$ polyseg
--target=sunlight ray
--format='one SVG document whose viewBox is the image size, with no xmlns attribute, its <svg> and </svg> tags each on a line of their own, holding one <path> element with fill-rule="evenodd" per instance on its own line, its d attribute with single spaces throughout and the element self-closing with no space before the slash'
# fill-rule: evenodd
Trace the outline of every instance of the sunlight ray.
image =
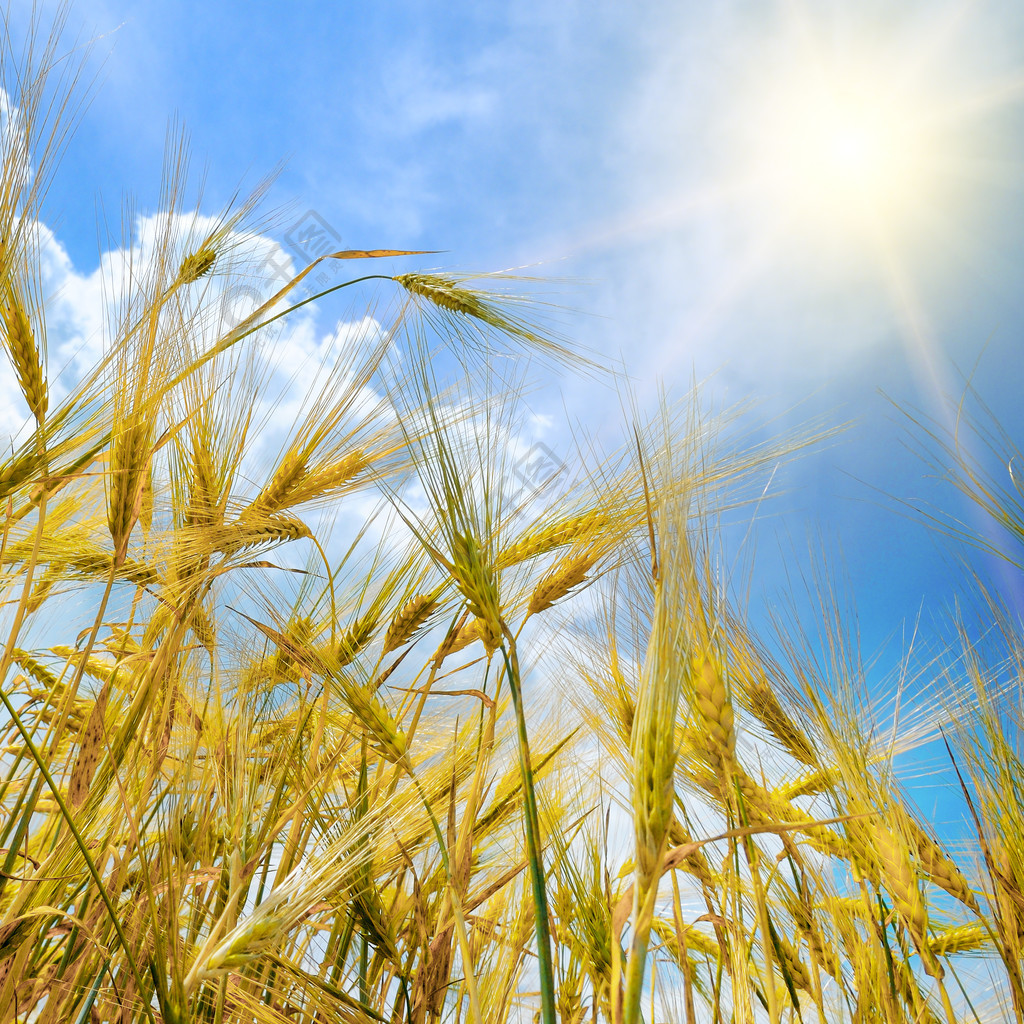
<svg viewBox="0 0 1024 1024">
<path fill-rule="evenodd" d="M 955 425 L 954 413 L 949 397 L 953 392 L 952 383 L 939 358 L 940 345 L 910 275 L 909 269 L 901 258 L 893 241 L 876 220 L 873 231 L 881 271 L 911 364 L 928 399 L 933 404 L 933 411 L 945 426 L 951 428 Z"/>
<path fill-rule="evenodd" d="M 587 230 L 557 244 L 560 254 L 577 255 L 610 249 L 624 242 L 632 243 L 673 231 L 720 211 L 741 196 L 749 189 L 749 183 L 740 177 L 726 181 L 717 181 L 660 198 L 656 201 L 626 211 L 617 216 L 599 221 Z"/>
<path fill-rule="evenodd" d="M 748 247 L 744 254 L 734 261 L 731 271 L 719 280 L 701 302 L 688 312 L 685 323 L 681 327 L 679 335 L 666 344 L 659 356 L 666 370 L 672 369 L 685 360 L 692 363 L 701 346 L 713 338 L 716 331 L 724 322 L 739 298 L 748 291 L 753 282 L 761 278 L 778 253 L 780 239 L 778 233 L 768 232 Z"/>
<path fill-rule="evenodd" d="M 991 112 L 999 108 L 1024 103 L 1024 74 L 1018 74 L 987 83 L 983 86 L 957 97 L 955 101 L 936 105 L 926 116 L 929 122 L 936 124 L 955 123 L 985 113 Z"/>
<path fill-rule="evenodd" d="M 953 397 L 958 391 L 942 357 L 942 349 L 907 267 L 890 240 L 879 229 L 876 233 L 880 264 L 883 268 L 886 286 L 900 327 L 905 349 L 910 356 L 920 383 L 931 405 L 931 415 L 950 437 L 957 438 L 959 456 L 978 465 L 983 461 L 974 438 L 959 428 L 960 410 Z M 1012 606 L 1024 607 L 1024 590 L 1019 573 L 1012 568 L 1012 554 L 1003 531 L 990 514 L 969 501 L 965 512 L 974 535 L 985 538 L 991 550 L 981 555 L 999 586 L 1002 596 L 1009 599 Z"/>
</svg>

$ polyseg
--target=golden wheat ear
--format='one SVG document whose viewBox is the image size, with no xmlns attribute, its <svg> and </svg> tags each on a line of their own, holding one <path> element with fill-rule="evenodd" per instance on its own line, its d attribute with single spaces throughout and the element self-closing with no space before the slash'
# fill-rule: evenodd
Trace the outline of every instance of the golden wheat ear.
<svg viewBox="0 0 1024 1024">
<path fill-rule="evenodd" d="M 3 326 L 6 348 L 15 372 L 18 383 L 27 404 L 38 424 L 42 426 L 48 407 L 48 392 L 43 370 L 42 354 L 36 342 L 36 336 L 24 306 L 12 287 L 3 305 Z"/>
<path fill-rule="evenodd" d="M 486 355 L 493 348 L 512 344 L 523 355 L 531 355 L 596 376 L 608 374 L 607 367 L 554 331 L 547 328 L 535 318 L 540 308 L 537 300 L 493 290 L 469 287 L 466 282 L 480 280 L 500 285 L 516 280 L 512 275 L 491 274 L 474 277 L 458 277 L 442 273 L 407 273 L 394 276 L 393 280 L 405 289 L 443 340 L 452 339 L 455 353 Z"/>
</svg>

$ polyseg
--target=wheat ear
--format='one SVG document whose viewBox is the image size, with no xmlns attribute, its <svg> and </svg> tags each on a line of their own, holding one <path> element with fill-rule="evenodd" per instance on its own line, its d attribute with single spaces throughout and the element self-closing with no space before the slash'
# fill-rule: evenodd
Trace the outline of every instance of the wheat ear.
<svg viewBox="0 0 1024 1024">
<path fill-rule="evenodd" d="M 271 479 L 247 508 L 240 515 L 239 519 L 252 519 L 279 511 L 286 505 L 290 494 L 297 488 L 306 472 L 306 460 L 300 453 L 293 451 L 287 454 L 275 471 Z"/>
<path fill-rule="evenodd" d="M 872 844 L 886 887 L 892 897 L 897 912 L 921 956 L 923 967 L 933 977 L 940 981 L 944 973 L 942 967 L 931 953 L 928 940 L 928 920 L 924 900 L 908 852 L 898 838 L 886 827 L 877 822 L 870 826 Z"/>
<path fill-rule="evenodd" d="M 108 526 L 114 546 L 114 566 L 119 567 L 125 562 L 129 538 L 142 510 L 144 489 L 150 464 L 151 452 L 152 427 L 144 414 L 134 416 L 132 421 L 115 437 L 111 452 L 108 503 Z"/>
<path fill-rule="evenodd" d="M 452 573 L 470 611 L 476 618 L 481 638 L 489 651 L 497 650 L 502 640 L 502 625 L 499 608 L 498 590 L 493 571 L 483 558 L 480 546 L 471 532 L 453 534 L 453 552 Z"/>
<path fill-rule="evenodd" d="M 47 385 L 43 375 L 41 357 L 27 313 L 16 295 L 12 293 L 4 306 L 3 317 L 7 348 L 23 395 L 38 424 L 42 424 L 46 414 L 48 405 Z"/>
<path fill-rule="evenodd" d="M 601 553 L 597 548 L 591 546 L 581 551 L 571 552 L 557 562 L 538 582 L 529 601 L 528 613 L 532 615 L 544 611 L 584 582 Z"/>
<path fill-rule="evenodd" d="M 610 522 L 610 517 L 605 513 L 595 510 L 563 519 L 538 530 L 524 534 L 499 554 L 496 560 L 496 567 L 502 569 L 542 555 L 555 549 L 596 534 Z"/>
<path fill-rule="evenodd" d="M 683 681 L 676 655 L 673 627 L 662 586 L 658 583 L 654 624 L 642 675 L 640 695 L 633 723 L 631 742 L 633 765 L 633 816 L 636 847 L 633 916 L 633 938 L 627 965 L 623 1008 L 625 1024 L 635 1024 L 639 1020 L 641 995 L 650 930 L 652 926 L 659 878 L 675 804 L 674 776 L 676 757 L 676 714 Z"/>
<path fill-rule="evenodd" d="M 300 520 L 287 517 L 271 517 L 259 522 L 251 523 L 240 521 L 228 526 L 225 531 L 225 535 L 216 548 L 228 557 L 244 549 L 261 544 L 277 543 L 310 538 L 312 534 L 309 527 Z"/>
<path fill-rule="evenodd" d="M 185 256 L 180 265 L 175 285 L 187 285 L 192 283 L 204 276 L 212 269 L 217 257 L 216 251 L 210 246 L 201 246 L 198 250 Z"/>
<path fill-rule="evenodd" d="M 409 599 L 395 614 L 385 634 L 383 649 L 383 654 L 387 654 L 407 644 L 422 627 L 436 606 L 437 598 L 434 593 L 416 595 Z"/>
<path fill-rule="evenodd" d="M 463 315 L 487 320 L 488 308 L 474 292 L 460 287 L 453 278 L 437 274 L 420 274 L 411 273 L 395 276 L 394 280 L 412 294 L 422 297 L 441 308 Z"/>
<path fill-rule="evenodd" d="M 696 704 L 707 733 L 708 749 L 720 767 L 730 765 L 734 759 L 735 747 L 734 714 L 727 692 L 723 674 L 711 658 L 706 656 L 695 666 L 694 677 Z"/>
</svg>

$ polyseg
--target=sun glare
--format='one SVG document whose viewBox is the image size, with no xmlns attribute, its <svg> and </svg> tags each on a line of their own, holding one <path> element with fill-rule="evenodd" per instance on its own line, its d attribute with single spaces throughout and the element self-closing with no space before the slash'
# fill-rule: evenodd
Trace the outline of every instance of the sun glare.
<svg viewBox="0 0 1024 1024">
<path fill-rule="evenodd" d="M 867 70 L 828 73 L 819 66 L 811 73 L 793 75 L 762 94 L 750 109 L 749 171 L 775 216 L 788 220 L 793 227 L 845 234 L 877 229 L 882 224 L 889 235 L 900 230 L 928 198 L 930 163 L 925 111 L 891 83 L 881 82 Z"/>
</svg>

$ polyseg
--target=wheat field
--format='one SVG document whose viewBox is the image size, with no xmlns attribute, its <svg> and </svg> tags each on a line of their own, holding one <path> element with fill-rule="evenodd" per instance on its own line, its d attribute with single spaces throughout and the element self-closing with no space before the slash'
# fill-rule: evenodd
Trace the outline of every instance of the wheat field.
<svg viewBox="0 0 1024 1024">
<path fill-rule="evenodd" d="M 274 329 L 305 301 L 310 267 L 226 327 L 222 294 L 245 278 L 260 192 L 222 212 L 211 229 L 190 203 L 184 143 L 172 135 L 154 237 L 109 288 L 102 348 L 92 368 L 74 375 L 48 361 L 39 207 L 68 131 L 77 85 L 42 34 L 24 59 L 4 50 L 3 82 L 19 115 L 5 126 L 0 177 L 0 290 L 3 342 L 26 422 L 0 458 L 0 679 L 0 1022 L 94 1022 L 467 1022 L 915 1022 L 1024 1020 L 1024 842 L 1020 756 L 1023 656 L 1019 626 L 990 602 L 985 645 L 954 620 L 948 649 L 922 669 L 934 696 L 910 722 L 872 694 L 853 630 L 822 581 L 819 643 L 794 627 L 759 636 L 715 568 L 720 513 L 742 503 L 763 467 L 799 454 L 802 440 L 748 448 L 720 443 L 694 403 L 624 424 L 624 448 L 595 461 L 571 489 L 521 500 L 510 450 L 524 383 L 506 371 L 512 355 L 616 386 L 499 279 L 377 269 L 404 257 L 394 250 L 338 251 L 323 260 L 355 271 L 339 287 L 368 288 L 387 316 L 335 351 L 271 460 L 257 411 L 267 405 Z M 895 771 L 898 756 L 927 741 L 965 815 L 955 834 L 940 838 Z M 1017 538 L 1024 538 L 1024 506 L 1014 478 L 990 478 L 953 443 L 943 450 L 953 481 Z M 1000 466 L 1013 465 L 1013 441 L 996 436 Z"/>
</svg>

